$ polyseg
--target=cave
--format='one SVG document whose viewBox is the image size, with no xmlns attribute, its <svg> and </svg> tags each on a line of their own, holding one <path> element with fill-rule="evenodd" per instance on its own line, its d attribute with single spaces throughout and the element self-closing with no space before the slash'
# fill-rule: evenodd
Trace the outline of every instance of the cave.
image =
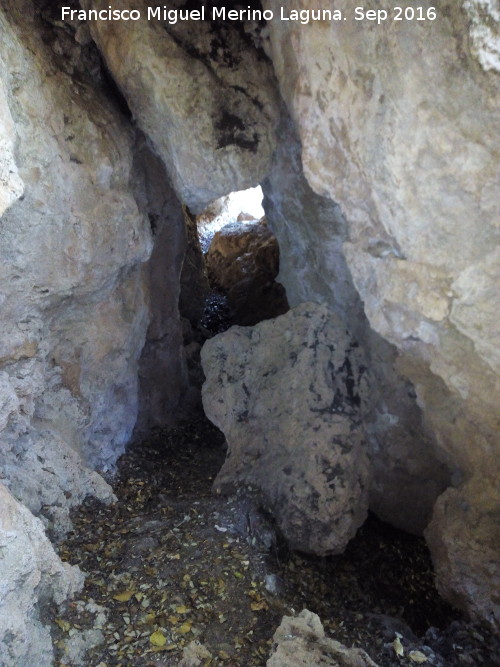
<svg viewBox="0 0 500 667">
<path fill-rule="evenodd" d="M 0 502 L 0 663 L 6 667 L 147 665 L 429 665 L 500 664 L 500 546 L 498 402 L 499 18 L 495 0 L 471 0 L 432 7 L 355 10 L 349 0 L 327 1 L 331 11 L 313 11 L 306 0 L 285 16 L 276 0 L 257 0 L 225 9 L 222 2 L 168 0 L 163 13 L 138 0 L 131 17 L 126 0 L 0 0 Z M 251 192 L 257 207 L 232 206 L 241 192 Z"/>
</svg>

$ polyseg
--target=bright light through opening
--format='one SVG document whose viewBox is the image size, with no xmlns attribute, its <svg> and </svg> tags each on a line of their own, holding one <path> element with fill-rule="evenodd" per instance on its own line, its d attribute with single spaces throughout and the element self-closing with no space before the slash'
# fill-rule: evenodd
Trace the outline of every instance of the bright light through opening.
<svg viewBox="0 0 500 667">
<path fill-rule="evenodd" d="M 261 219 L 265 213 L 262 206 L 263 194 L 261 187 L 257 186 L 243 191 L 234 192 L 211 203 L 207 209 L 197 217 L 198 234 L 203 252 L 207 251 L 214 234 L 226 225 L 238 220 L 243 224 L 251 224 L 256 220 Z"/>
</svg>

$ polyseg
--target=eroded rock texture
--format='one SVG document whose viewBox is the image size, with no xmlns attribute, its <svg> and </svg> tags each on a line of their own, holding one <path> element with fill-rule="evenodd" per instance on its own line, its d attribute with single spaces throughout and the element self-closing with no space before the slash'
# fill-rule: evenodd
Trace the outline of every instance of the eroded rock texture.
<svg viewBox="0 0 500 667">
<path fill-rule="evenodd" d="M 28 667 L 51 667 L 54 663 L 50 630 L 41 617 L 52 603 L 60 604 L 83 587 L 83 576 L 78 568 L 61 563 L 44 532 L 42 523 L 37 519 L 0 484 L 0 561 L 1 567 L 0 590 L 0 663 L 5 666 Z"/>
<path fill-rule="evenodd" d="M 215 482 L 215 488 L 227 492 L 242 484 L 253 486 L 260 494 L 292 548 L 319 554 L 339 553 L 365 519 L 368 502 L 369 478 L 365 439 L 359 410 L 366 388 L 363 378 L 364 370 L 356 346 L 338 318 L 325 306 L 310 303 L 299 306 L 287 314 L 251 327 L 234 327 L 207 342 L 202 349 L 202 363 L 207 380 L 203 387 L 203 403 L 207 416 L 225 433 L 229 449 L 226 461 Z"/>
<path fill-rule="evenodd" d="M 497 149 L 499 81 L 495 69 L 495 3 L 464 2 L 438 9 L 438 20 L 417 24 L 409 21 L 378 26 L 352 21 L 304 26 L 275 20 L 270 26 L 270 51 L 283 95 L 299 129 L 305 175 L 314 192 L 338 202 L 348 223 L 348 237 L 343 243 L 343 251 L 371 327 L 398 348 L 398 369 L 412 381 L 428 428 L 456 467 L 454 478 L 460 502 L 448 503 L 446 494 L 439 501 L 428 533 L 439 575 L 438 584 L 444 593 L 461 590 L 460 602 L 473 616 L 486 618 L 498 626 L 499 608 L 491 592 L 499 586 L 496 566 L 488 574 L 490 593 L 472 583 L 484 579 L 482 559 L 475 556 L 479 544 L 500 551 L 491 503 L 498 503 L 498 321 L 498 202 L 499 162 Z M 458 554 L 457 550 L 469 556 L 447 569 L 439 559 L 444 552 Z M 352 3 L 342 0 L 334 7 L 352 15 Z M 316 3 L 302 0 L 297 8 L 311 9 Z M 266 0 L 264 5 L 278 11 L 278 1 Z M 318 246 L 318 254 L 329 253 L 328 247 Z M 472 584 L 464 590 L 465 579 Z"/>
<path fill-rule="evenodd" d="M 322 623 L 316 614 L 305 609 L 296 617 L 285 616 L 273 637 L 273 644 L 272 655 L 266 663 L 267 667 L 377 667 L 365 651 L 355 648 L 348 649 L 339 642 L 326 637 Z"/>
<path fill-rule="evenodd" d="M 183 331 L 179 310 L 180 282 L 186 251 L 186 232 L 183 208 L 167 177 L 164 166 L 161 161 L 151 150 L 145 138 L 141 137 L 138 141 L 135 154 L 135 193 L 142 210 L 147 212 L 154 241 L 153 251 L 144 269 L 144 275 L 149 313 L 149 324 L 139 367 L 140 401 L 137 431 L 142 433 L 155 426 L 171 425 L 181 412 L 181 405 L 189 386 L 183 347 Z"/>
<path fill-rule="evenodd" d="M 180 22 L 174 25 L 145 19 L 135 22 L 94 22 L 91 26 L 92 34 L 142 130 L 147 134 L 164 163 L 177 193 L 194 214 L 201 213 L 209 202 L 223 195 L 255 185 L 266 175 L 274 146 L 278 107 L 274 76 L 270 64 L 254 47 L 251 37 L 239 26 L 224 25 L 220 22 Z M 83 0 L 82 5 L 87 8 L 108 8 L 108 0 Z M 135 5 L 146 18 L 148 2 L 141 0 Z M 182 0 L 173 0 L 168 7 L 173 9 L 183 6 Z M 126 0 L 119 0 L 113 7 L 130 8 Z"/>
<path fill-rule="evenodd" d="M 342 251 L 348 232 L 348 225 L 338 205 L 331 200 L 314 192 L 303 175 L 301 159 L 301 145 L 291 121 L 284 115 L 279 131 L 280 145 L 274 157 L 271 173 L 263 184 L 268 221 L 279 241 L 280 251 L 280 272 L 278 278 L 285 286 L 290 305 L 295 306 L 306 300 L 327 303 L 342 319 L 363 351 L 364 363 L 370 372 L 365 378 L 369 388 L 363 410 L 363 419 L 373 474 L 370 492 L 370 508 L 383 519 L 409 532 L 422 533 L 429 522 L 436 499 L 449 483 L 450 476 L 447 466 L 439 459 L 444 457 L 436 441 L 423 425 L 421 410 L 416 404 L 414 388 L 395 368 L 397 350 L 370 328 Z"/>
<path fill-rule="evenodd" d="M 4 103 L 16 125 L 10 125 L 17 169 L 25 191 L 1 216 L 1 279 L 0 368 L 2 395 L 0 470 L 13 494 L 37 514 L 42 514 L 46 523 L 58 536 L 69 528 L 68 510 L 90 494 L 105 500 L 113 499 L 109 486 L 89 469 L 113 464 L 130 436 L 137 414 L 137 365 L 148 321 L 140 266 L 152 248 L 147 223 L 130 191 L 133 138 L 122 119 L 98 91 L 75 81 L 57 67 L 51 51 L 42 40 L 44 27 L 28 2 L 3 3 L 0 15 L 2 42 L 0 49 L 0 77 L 3 81 Z"/>
<path fill-rule="evenodd" d="M 227 294 L 231 313 L 231 321 L 238 325 L 249 326 L 284 313 L 289 309 L 284 287 L 275 281 L 279 268 L 279 249 L 277 241 L 264 218 L 259 221 L 230 223 L 215 234 L 206 256 L 206 263 L 209 280 L 212 286 Z"/>
</svg>

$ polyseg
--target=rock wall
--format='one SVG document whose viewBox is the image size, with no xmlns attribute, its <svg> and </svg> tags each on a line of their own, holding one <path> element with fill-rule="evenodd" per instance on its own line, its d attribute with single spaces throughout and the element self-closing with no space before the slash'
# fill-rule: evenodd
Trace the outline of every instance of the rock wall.
<svg viewBox="0 0 500 667">
<path fill-rule="evenodd" d="M 137 411 L 137 366 L 148 320 L 141 269 L 152 248 L 148 225 L 130 191 L 133 137 L 122 118 L 96 89 L 69 76 L 55 65 L 54 55 L 42 38 L 44 26 L 29 2 L 3 3 L 0 18 L 3 38 L 0 50 L 0 77 L 3 82 L 3 104 L 16 124 L 8 123 L 17 173 L 23 184 L 23 191 L 7 182 L 7 191 L 18 195 L 1 217 L 0 271 L 2 307 L 0 361 L 2 400 L 0 470 L 13 494 L 46 521 L 46 525 L 59 535 L 68 529 L 68 510 L 90 493 L 108 501 L 113 498 L 109 486 L 90 469 L 112 465 L 132 433 Z"/>
<path fill-rule="evenodd" d="M 364 365 L 368 370 L 364 378 L 369 387 L 363 405 L 363 418 L 367 452 L 371 460 L 370 508 L 383 519 L 402 529 L 419 534 L 428 525 L 436 499 L 449 484 L 453 462 L 442 463 L 445 456 L 432 434 L 424 426 L 420 408 L 416 405 L 414 387 L 395 367 L 396 349 L 371 329 L 341 248 L 348 237 L 348 224 L 337 204 L 313 191 L 304 177 L 301 160 L 301 145 L 293 123 L 284 111 L 279 133 L 280 145 L 274 156 L 271 173 L 263 184 L 268 221 L 278 238 L 281 254 L 279 279 L 285 285 L 291 307 L 308 300 L 327 304 L 341 319 L 362 352 Z"/>
<path fill-rule="evenodd" d="M 2 645 L 0 663 L 26 665 L 52 665 L 51 633 L 39 623 L 39 615 L 52 600 L 59 604 L 74 590 L 69 569 L 62 566 L 43 533 L 42 524 L 56 540 L 72 528 L 68 512 L 90 494 L 109 503 L 114 498 L 110 487 L 95 470 L 111 469 L 130 438 L 140 411 L 139 427 L 166 424 L 179 416 L 179 403 L 188 388 L 179 308 L 179 279 L 184 263 L 186 240 L 183 209 L 167 178 L 163 165 L 119 109 L 128 112 L 123 100 L 104 85 L 97 52 L 92 47 L 86 26 L 63 25 L 49 9 L 43 11 L 27 0 L 12 2 L 0 2 L 0 148 L 0 263 L 2 316 L 0 326 L 0 477 L 21 504 L 2 491 L 2 518 L 12 520 L 2 536 L 2 584 L 0 594 Z M 43 519 L 39 523 L 28 511 Z"/>
<path fill-rule="evenodd" d="M 156 20 L 146 21 L 148 2 L 141 0 L 133 6 L 141 10 L 143 19 L 136 22 L 92 22 L 92 34 L 142 130 L 147 134 L 165 165 L 178 195 L 194 214 L 201 213 L 208 203 L 220 196 L 258 184 L 267 172 L 274 147 L 279 108 L 274 77 L 270 63 L 255 48 L 251 37 L 236 25 L 224 25 L 221 21 L 209 22 L 181 21 L 173 25 Z M 83 0 L 84 8 L 108 8 L 108 0 Z M 118 0 L 113 6 L 117 8 L 129 8 L 128 0 Z M 183 6 L 182 0 L 174 0 L 168 4 L 171 9 Z"/>
<path fill-rule="evenodd" d="M 52 604 L 60 604 L 83 587 L 83 576 L 78 568 L 61 563 L 46 535 L 41 521 L 37 519 L 0 484 L 0 546 L 2 575 L 0 581 L 0 663 L 5 666 L 14 665 L 18 667 L 51 667 L 54 663 L 50 627 L 44 624 L 42 618 Z"/>
<path fill-rule="evenodd" d="M 427 535 L 433 551 L 441 592 L 476 616 L 498 625 L 500 610 L 492 592 L 499 580 L 498 499 L 498 323 L 498 184 L 499 180 L 498 137 L 498 31 L 494 3 L 464 2 L 437 8 L 437 21 L 376 24 L 352 21 L 352 3 L 345 1 L 334 3 L 351 21 L 313 23 L 305 29 L 300 23 L 272 21 L 269 48 L 283 96 L 300 132 L 304 172 L 313 191 L 338 203 L 349 227 L 341 248 L 372 328 L 398 349 L 397 369 L 412 381 L 428 430 L 435 434 L 438 445 L 455 467 L 454 486 L 439 499 Z M 312 244 L 325 266 L 332 251 L 328 246 Z M 296 8 L 317 9 L 315 1 L 301 0 Z M 278 11 L 278 1 L 265 0 L 264 5 Z"/>
<path fill-rule="evenodd" d="M 154 242 L 152 254 L 144 269 L 144 275 L 150 319 L 146 339 L 139 366 L 140 394 L 139 415 L 136 430 L 138 434 L 146 432 L 152 427 L 172 424 L 177 417 L 188 388 L 188 378 L 183 349 L 183 331 L 179 309 L 180 279 L 186 251 L 186 232 L 182 206 L 167 177 L 164 166 L 159 158 L 154 154 L 145 138 L 141 136 L 138 141 L 134 157 L 136 175 L 134 191 L 142 210 L 146 211 L 151 225 Z"/>
</svg>

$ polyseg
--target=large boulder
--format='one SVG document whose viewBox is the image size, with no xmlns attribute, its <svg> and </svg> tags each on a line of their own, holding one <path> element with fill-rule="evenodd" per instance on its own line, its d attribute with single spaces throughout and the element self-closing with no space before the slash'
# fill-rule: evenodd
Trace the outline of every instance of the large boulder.
<svg viewBox="0 0 500 667">
<path fill-rule="evenodd" d="M 401 529 L 420 535 L 430 522 L 435 501 L 450 482 L 450 472 L 444 462 L 446 458 L 436 439 L 423 422 L 421 408 L 416 404 L 414 386 L 396 368 L 397 350 L 370 327 L 343 253 L 343 245 L 348 235 L 348 224 L 339 206 L 330 199 L 314 192 L 304 177 L 301 160 L 301 144 L 292 121 L 284 114 L 279 132 L 280 144 L 275 154 L 270 174 L 263 184 L 267 219 L 279 242 L 280 254 L 280 268 L 278 279 L 285 287 L 291 308 L 305 301 L 324 302 L 341 317 L 365 354 L 370 373 L 367 379 L 370 385 L 363 418 L 373 474 L 370 492 L 370 509 L 382 519 Z"/>
<path fill-rule="evenodd" d="M 393 13 L 383 25 L 354 20 L 351 0 L 334 3 L 347 20 L 313 22 L 305 28 L 299 22 L 274 20 L 269 25 L 269 49 L 283 96 L 301 134 L 303 170 L 313 191 L 338 203 L 348 225 L 342 249 L 371 327 L 398 349 L 397 369 L 412 382 L 427 432 L 431 432 L 453 471 L 456 500 L 451 508 L 446 494 L 439 502 L 429 536 L 441 589 L 470 612 L 489 620 L 496 617 L 494 595 L 499 583 L 496 570 L 483 567 L 482 550 L 500 552 L 500 543 L 489 537 L 497 534 L 495 520 L 488 508 L 499 501 L 498 354 L 498 188 L 500 164 L 497 151 L 500 95 L 497 3 L 469 0 L 435 8 L 436 19 L 393 21 Z M 447 521 L 463 525 L 460 552 L 451 541 L 456 530 L 444 528 Z M 331 255 L 331 247 L 313 243 L 314 253 Z M 278 0 L 264 0 L 263 5 L 280 13 Z M 296 9 L 310 10 L 315 2 L 299 0 Z M 451 569 L 441 559 L 445 552 L 455 562 Z M 466 591 L 460 581 L 469 581 Z"/>
<path fill-rule="evenodd" d="M 227 294 L 233 323 L 245 326 L 253 325 L 264 319 L 269 319 L 285 313 L 289 309 L 284 287 L 275 281 L 279 268 L 279 249 L 277 240 L 264 219 L 247 222 L 235 221 L 225 226 L 215 234 L 206 255 L 206 264 L 210 285 Z"/>
<path fill-rule="evenodd" d="M 250 486 L 260 494 L 263 504 L 275 517 L 279 527 L 292 548 L 321 555 L 341 552 L 366 517 L 368 503 L 369 473 L 364 432 L 360 415 L 360 406 L 365 397 L 364 369 L 358 350 L 339 319 L 325 306 L 308 302 L 275 319 L 262 322 L 254 327 L 234 327 L 208 341 L 202 349 L 202 363 L 206 378 L 202 394 L 206 414 L 225 434 L 228 444 L 228 457 L 214 484 L 216 491 L 229 492 L 241 486 Z"/>
</svg>

